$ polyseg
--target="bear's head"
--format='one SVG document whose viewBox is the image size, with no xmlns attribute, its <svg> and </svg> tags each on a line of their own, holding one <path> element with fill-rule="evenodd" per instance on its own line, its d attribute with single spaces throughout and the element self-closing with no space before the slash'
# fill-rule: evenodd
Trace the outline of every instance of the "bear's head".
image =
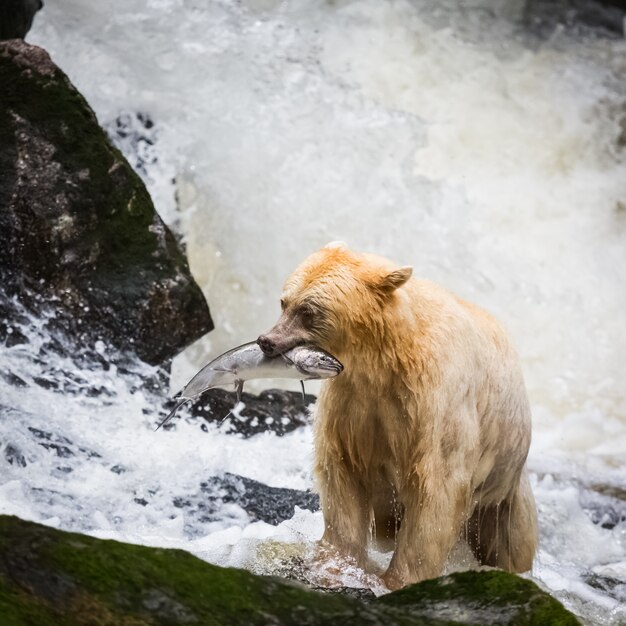
<svg viewBox="0 0 626 626">
<path fill-rule="evenodd" d="M 348 352 L 358 350 L 361 345 L 375 345 L 384 329 L 385 309 L 394 299 L 396 290 L 408 281 L 412 273 L 412 267 L 396 267 L 389 260 L 373 255 L 353 252 L 342 242 L 330 244 L 308 257 L 285 282 L 281 301 L 282 315 L 272 329 L 258 338 L 257 342 L 267 356 L 277 356 L 298 345 L 309 344 L 323 349 L 341 358 L 345 358 Z"/>
</svg>

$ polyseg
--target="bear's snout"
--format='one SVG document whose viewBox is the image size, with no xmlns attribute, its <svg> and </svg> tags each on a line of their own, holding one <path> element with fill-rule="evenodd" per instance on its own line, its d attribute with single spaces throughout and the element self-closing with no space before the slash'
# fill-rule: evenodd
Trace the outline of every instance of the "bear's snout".
<svg viewBox="0 0 626 626">
<path fill-rule="evenodd" d="M 273 328 L 258 337 L 257 342 L 265 356 L 272 358 L 280 355 L 299 345 L 310 342 L 310 334 L 304 327 L 299 309 L 292 309 L 283 313 Z"/>
<path fill-rule="evenodd" d="M 278 356 L 279 352 L 275 343 L 268 335 L 260 335 L 257 340 L 257 343 L 265 355 L 269 357 L 273 357 Z"/>
</svg>

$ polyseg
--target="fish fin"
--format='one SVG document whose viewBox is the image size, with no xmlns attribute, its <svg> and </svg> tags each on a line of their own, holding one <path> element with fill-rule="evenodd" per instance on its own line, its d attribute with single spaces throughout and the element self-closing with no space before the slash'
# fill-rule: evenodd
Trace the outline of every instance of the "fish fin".
<svg viewBox="0 0 626 626">
<path fill-rule="evenodd" d="M 302 397 L 303 405 L 306 406 L 305 391 L 304 380 L 300 380 L 302 393 Z"/>
<path fill-rule="evenodd" d="M 235 385 L 236 396 L 238 405 L 241 401 L 241 395 L 243 390 L 244 382 L 243 380 L 236 380 Z"/>
<path fill-rule="evenodd" d="M 160 428 L 170 421 L 175 415 L 175 414 L 180 407 L 189 401 L 189 398 L 183 398 L 178 400 L 176 404 L 168 415 L 156 426 L 155 432 Z"/>
<path fill-rule="evenodd" d="M 233 411 L 238 405 L 241 401 L 241 395 L 243 388 L 244 384 L 244 380 L 235 380 L 235 389 L 237 401 L 236 405 L 225 415 L 220 422 L 220 426 L 230 415 L 234 415 Z"/>
</svg>

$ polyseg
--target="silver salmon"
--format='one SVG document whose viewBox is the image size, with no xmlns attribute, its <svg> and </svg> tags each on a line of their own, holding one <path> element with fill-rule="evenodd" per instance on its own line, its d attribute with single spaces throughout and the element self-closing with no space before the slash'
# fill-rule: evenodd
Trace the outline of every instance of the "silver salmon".
<svg viewBox="0 0 626 626">
<path fill-rule="evenodd" d="M 206 391 L 215 387 L 234 384 L 239 403 L 244 382 L 248 380 L 266 378 L 281 378 L 303 380 L 325 379 L 335 377 L 342 372 L 343 366 L 335 357 L 320 349 L 307 346 L 298 346 L 276 357 L 267 357 L 256 342 L 250 342 L 225 352 L 202 368 L 182 390 L 177 403 L 165 419 L 157 426 L 157 430 L 172 419 L 179 408 L 187 402 L 194 402 Z"/>
</svg>

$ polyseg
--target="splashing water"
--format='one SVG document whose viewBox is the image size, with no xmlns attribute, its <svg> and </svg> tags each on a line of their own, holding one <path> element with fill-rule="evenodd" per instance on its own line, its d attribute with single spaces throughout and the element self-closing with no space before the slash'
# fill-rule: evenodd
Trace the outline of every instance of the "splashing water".
<svg viewBox="0 0 626 626">
<path fill-rule="evenodd" d="M 139 166 L 161 214 L 185 240 L 192 270 L 211 304 L 217 330 L 176 360 L 171 387 L 178 388 L 210 357 L 267 329 L 277 316 L 281 281 L 307 253 L 335 238 L 388 256 L 489 309 L 508 326 L 522 354 L 534 416 L 534 439 L 529 462 L 540 513 L 541 541 L 533 576 L 591 623 L 619 624 L 626 577 L 626 524 L 623 519 L 626 477 L 626 394 L 621 375 L 626 365 L 623 313 L 626 308 L 626 178 L 624 174 L 626 84 L 618 79 L 626 66 L 625 41 L 557 32 L 544 42 L 518 27 L 522 4 L 477 2 L 461 11 L 453 3 L 352 1 L 330 3 L 270 1 L 114 0 L 104 6 L 61 0 L 38 14 L 28 40 L 45 47 L 91 103 L 103 125 L 114 130 L 117 117 L 141 112 L 150 116 L 152 150 Z M 182 422 L 172 432 L 151 432 L 164 391 L 145 386 L 157 373 L 136 362 L 127 372 L 92 365 L 78 370 L 82 379 L 59 390 L 43 386 L 40 342 L 35 321 L 23 331 L 31 342 L 3 349 L 2 366 L 24 382 L 0 380 L 2 403 L 20 411 L 4 412 L 0 424 L 6 469 L 0 489 L 1 510 L 68 528 L 143 543 L 184 547 L 214 562 L 272 572 L 269 545 L 303 551 L 321 534 L 321 515 L 302 511 L 276 528 L 250 519 L 235 505 L 222 507 L 193 532 L 174 500 L 197 490 L 200 479 L 230 471 L 279 487 L 310 487 L 311 432 L 306 428 L 281 438 L 268 433 L 245 441 L 212 427 L 199 438 L 197 425 Z M 76 363 L 48 354 L 54 372 L 76 372 Z M 121 146 L 136 162 L 137 143 Z"/>
</svg>

